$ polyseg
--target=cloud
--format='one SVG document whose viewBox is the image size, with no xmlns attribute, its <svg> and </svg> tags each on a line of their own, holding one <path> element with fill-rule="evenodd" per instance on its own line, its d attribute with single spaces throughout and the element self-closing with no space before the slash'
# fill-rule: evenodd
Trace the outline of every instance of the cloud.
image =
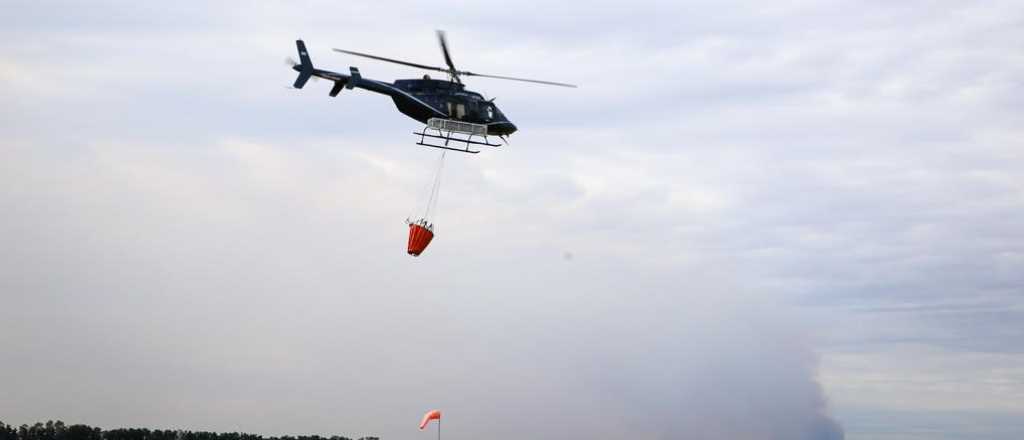
<svg viewBox="0 0 1024 440">
<path fill-rule="evenodd" d="M 402 437 L 427 407 L 445 407 L 452 436 L 538 436 L 756 438 L 834 438 L 843 435 L 816 380 L 820 352 L 824 387 L 850 438 L 930 438 L 912 426 L 945 410 L 971 438 L 1016 438 L 1015 431 L 973 432 L 970 421 L 1020 411 L 997 396 L 1013 396 L 1020 334 L 1014 327 L 1020 308 L 1024 155 L 1019 150 L 1020 7 L 1013 2 L 881 5 L 842 2 L 757 5 L 741 3 L 547 5 L 432 5 L 183 5 L 158 12 L 122 1 L 81 6 L 20 3 L 3 20 L 0 66 L 5 161 L 0 166 L 3 238 L 3 375 L 49 387 L 15 386 L 18 405 L 0 412 L 25 419 L 58 417 L 108 426 L 129 424 L 288 433 L 306 430 Z M 414 124 L 396 113 L 388 100 L 356 91 L 329 99 L 324 83 L 289 91 L 294 74 L 281 63 L 305 37 L 318 67 L 343 70 L 354 61 L 328 51 L 337 46 L 429 63 L 439 61 L 431 32 L 447 28 L 459 66 L 475 71 L 579 82 L 578 90 L 556 90 L 481 80 L 471 86 L 493 98 L 521 128 L 508 147 L 471 157 L 448 157 L 437 239 L 421 260 L 405 257 L 402 221 L 416 205 L 436 155 L 405 144 Z M 419 75 L 397 66 L 358 63 L 367 77 L 386 79 Z M 987 389 L 962 406 L 929 404 L 968 401 L 942 388 Z M 879 429 L 878 408 L 903 414 Z M 882 400 L 866 391 L 896 383 Z M 907 380 L 924 368 L 926 380 Z"/>
<path fill-rule="evenodd" d="M 546 246 L 517 246 L 514 235 L 488 243 L 501 253 L 487 257 L 488 246 L 468 265 L 461 262 L 464 245 L 437 244 L 426 266 L 401 255 L 400 211 L 393 207 L 426 173 L 413 178 L 398 172 L 415 168 L 415 160 L 387 161 L 355 146 L 343 161 L 325 161 L 278 146 L 233 140 L 197 150 L 167 146 L 96 146 L 80 158 L 62 163 L 60 178 L 35 165 L 9 180 L 37 182 L 8 222 L 23 229 L 6 264 L 7 300 L 18 312 L 4 340 L 10 367 L 34 384 L 58 376 L 39 401 L 16 388 L 6 413 L 37 415 L 48 412 L 80 422 L 164 426 L 177 419 L 196 429 L 239 429 L 281 433 L 300 429 L 404 435 L 401 421 L 426 405 L 442 406 L 452 415 L 450 436 L 551 437 L 573 434 L 612 438 L 636 431 L 661 439 L 696 430 L 705 437 L 834 438 L 841 431 L 827 418 L 811 352 L 773 318 L 762 319 L 738 306 L 739 296 L 706 290 L 713 281 L 690 275 L 683 284 L 628 287 L 649 273 L 629 262 L 625 274 L 592 275 L 616 261 L 579 248 L 580 257 L 564 263 L 555 252 L 545 258 L 565 268 L 518 267 L 511 261 L 540 257 Z M 53 350 L 78 366 L 72 373 L 66 363 L 43 364 Z M 49 163 L 50 157 L 32 159 L 28 149 L 20 149 L 20 163 Z M 76 396 L 58 404 L 45 396 L 72 389 Z M 34 317 L 53 316 L 41 335 Z M 467 235 L 494 236 L 469 223 Z M 261 419 L 256 415 L 293 413 L 298 415 Z M 390 212 L 394 225 L 375 225 Z M 811 437 L 810 430 L 823 430 L 828 436 Z"/>
</svg>

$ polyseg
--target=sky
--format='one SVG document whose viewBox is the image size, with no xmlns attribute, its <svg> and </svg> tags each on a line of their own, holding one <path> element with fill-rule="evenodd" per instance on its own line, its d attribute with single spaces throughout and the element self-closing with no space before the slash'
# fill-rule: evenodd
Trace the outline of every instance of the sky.
<svg viewBox="0 0 1024 440">
<path fill-rule="evenodd" d="M 1024 5 L 1011 1 L 584 2 L 130 2 L 15 2 L 0 17 L 0 241 L 0 420 L 13 425 L 51 419 L 111 428 L 125 426 L 279 434 L 376 435 L 386 440 L 432 439 L 414 427 L 429 408 L 444 410 L 444 438 L 839 439 L 1020 439 L 1024 432 Z M 576 90 L 477 78 L 466 84 L 494 101 L 519 128 L 510 145 L 473 155 L 447 154 L 433 242 L 420 259 L 407 256 L 405 219 L 421 205 L 439 152 L 413 145 L 417 123 L 398 113 L 387 97 L 350 89 L 331 99 L 326 81 L 292 90 L 294 39 L 304 38 L 315 67 L 344 72 L 351 65 L 377 81 L 419 77 L 420 71 L 331 52 L 335 47 L 435 65 L 443 63 L 433 32 L 446 29 L 454 61 L 461 70 L 580 84 Z"/>
</svg>

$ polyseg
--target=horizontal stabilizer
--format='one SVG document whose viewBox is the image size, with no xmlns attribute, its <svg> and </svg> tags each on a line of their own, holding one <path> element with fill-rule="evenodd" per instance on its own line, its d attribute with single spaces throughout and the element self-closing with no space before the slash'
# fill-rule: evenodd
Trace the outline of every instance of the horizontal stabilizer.
<svg viewBox="0 0 1024 440">
<path fill-rule="evenodd" d="M 346 85 L 346 81 L 335 81 L 333 86 L 330 92 L 330 96 L 332 97 L 336 97 L 345 86 Z"/>
</svg>

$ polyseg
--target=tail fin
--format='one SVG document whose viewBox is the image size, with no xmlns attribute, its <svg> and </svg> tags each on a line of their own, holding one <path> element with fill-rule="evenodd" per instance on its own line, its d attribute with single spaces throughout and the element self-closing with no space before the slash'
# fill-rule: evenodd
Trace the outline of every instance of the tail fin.
<svg viewBox="0 0 1024 440">
<path fill-rule="evenodd" d="M 297 88 L 301 89 L 310 78 L 314 69 L 304 43 L 302 40 L 296 40 L 297 51 L 299 55 L 300 63 L 293 68 L 299 72 L 299 74 L 293 86 Z"/>
</svg>

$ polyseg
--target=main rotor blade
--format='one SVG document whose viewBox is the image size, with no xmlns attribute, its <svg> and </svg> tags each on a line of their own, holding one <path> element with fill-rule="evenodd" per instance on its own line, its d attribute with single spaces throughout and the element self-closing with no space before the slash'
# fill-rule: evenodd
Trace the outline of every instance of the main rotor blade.
<svg viewBox="0 0 1024 440">
<path fill-rule="evenodd" d="M 556 82 L 540 80 L 492 75 L 474 73 L 466 71 L 460 72 L 460 74 L 467 76 L 472 76 L 492 78 L 518 81 L 535 83 L 549 85 L 560 86 L 564 87 L 577 88 L 578 86 L 571 84 Z"/>
<path fill-rule="evenodd" d="M 441 30 L 437 30 L 436 34 L 446 63 L 449 68 L 449 71 L 453 77 L 457 82 L 461 84 L 461 81 L 458 76 L 459 72 L 455 67 L 450 55 L 447 43 L 446 36 L 445 32 Z"/>
<path fill-rule="evenodd" d="M 440 67 L 429 66 L 421 64 L 392 59 L 373 55 L 335 48 L 333 50 L 337 52 L 383 61 L 429 70 L 444 72 L 448 72 L 448 70 Z"/>
</svg>

